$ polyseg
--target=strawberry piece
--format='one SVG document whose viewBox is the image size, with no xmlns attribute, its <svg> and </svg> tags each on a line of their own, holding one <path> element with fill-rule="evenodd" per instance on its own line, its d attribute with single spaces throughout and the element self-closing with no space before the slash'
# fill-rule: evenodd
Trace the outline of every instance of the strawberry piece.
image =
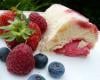
<svg viewBox="0 0 100 80">
<path fill-rule="evenodd" d="M 6 60 L 6 63 L 8 71 L 14 74 L 21 75 L 25 75 L 29 73 L 30 71 L 31 73 L 31 71 L 35 66 L 35 61 L 33 56 L 32 53 L 33 52 L 31 48 L 27 45 L 23 43 L 17 46 L 11 51 Z"/>
<path fill-rule="evenodd" d="M 45 17 L 43 17 L 37 13 L 33 12 L 29 15 L 30 22 L 31 21 L 37 24 L 38 24 L 39 27 L 42 33 L 42 34 L 46 31 L 47 27 L 47 23 L 45 19 L 43 18 Z"/>
<path fill-rule="evenodd" d="M 29 22 L 29 28 L 33 29 L 34 31 L 34 35 L 40 36 L 38 37 L 41 38 L 41 31 L 39 27 L 36 23 L 32 22 Z"/>
<path fill-rule="evenodd" d="M 9 21 L 9 20 L 13 21 L 15 16 L 14 12 L 8 11 L 6 12 L 4 12 L 4 13 L 0 15 L 0 26 L 5 26 L 10 24 Z"/>
<path fill-rule="evenodd" d="M 86 47 L 80 48 L 78 47 L 80 40 L 76 40 L 72 41 L 72 42 L 65 45 L 61 48 L 54 50 L 54 52 L 61 54 L 63 54 L 69 56 L 87 56 L 87 54 L 88 54 L 90 50 L 89 51 L 90 47 L 88 46 L 84 46 Z"/>
<path fill-rule="evenodd" d="M 27 43 L 30 47 L 31 45 L 31 47 L 33 50 L 34 51 L 36 49 L 39 42 L 41 38 L 41 31 L 39 27 L 36 23 L 30 22 L 29 25 L 30 28 L 34 30 L 34 33 L 28 38 Z"/>
<path fill-rule="evenodd" d="M 10 24 L 9 21 L 13 21 L 15 16 L 14 12 L 8 11 L 6 12 L 4 12 L 4 13 L 0 15 L 0 26 L 6 26 Z M 4 31 L 0 29 L 0 34 L 4 33 Z"/>
</svg>

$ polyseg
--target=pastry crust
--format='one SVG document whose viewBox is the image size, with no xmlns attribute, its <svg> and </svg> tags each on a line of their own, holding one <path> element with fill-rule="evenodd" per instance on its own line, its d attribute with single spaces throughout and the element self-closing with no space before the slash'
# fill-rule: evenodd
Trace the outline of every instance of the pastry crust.
<svg viewBox="0 0 100 80">
<path fill-rule="evenodd" d="M 80 41 L 79 47 L 83 47 L 89 44 L 91 44 L 91 48 L 92 48 L 97 40 L 97 29 L 95 25 L 89 22 L 89 20 L 83 16 L 76 12 L 68 8 L 58 4 L 55 4 L 53 5 L 45 11 L 44 15 L 48 23 L 48 28 L 43 38 L 40 43 L 38 48 L 40 49 L 38 50 L 45 51 L 52 51 L 58 48 L 62 48 L 65 44 L 71 42 L 73 40 L 79 39 L 83 41 L 81 43 Z M 84 24 L 80 24 L 80 22 L 82 23 Z"/>
</svg>

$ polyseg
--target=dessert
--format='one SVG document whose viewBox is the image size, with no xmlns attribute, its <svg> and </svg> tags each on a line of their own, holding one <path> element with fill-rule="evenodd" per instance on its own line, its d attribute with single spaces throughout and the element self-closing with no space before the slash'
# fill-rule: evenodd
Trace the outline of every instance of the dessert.
<svg viewBox="0 0 100 80">
<path fill-rule="evenodd" d="M 59 78 L 64 74 L 65 70 L 64 65 L 62 63 L 58 62 L 52 62 L 51 64 L 50 62 L 48 69 L 49 73 L 51 76 L 51 77 L 55 78 Z"/>
<path fill-rule="evenodd" d="M 35 65 L 35 61 L 33 55 L 32 56 L 33 51 L 32 51 L 31 47 L 30 47 L 27 45 L 23 43 L 21 44 L 16 46 L 9 54 L 6 60 L 6 63 L 8 71 L 14 74 L 21 75 L 25 75 L 29 73 L 29 71 L 30 73 L 33 68 L 34 70 Z"/>
<path fill-rule="evenodd" d="M 53 5 L 45 11 L 43 17 L 41 14 L 34 12 L 31 13 L 28 18 L 24 15 L 22 11 L 8 11 L 0 15 L 0 38 L 3 38 L 6 42 L 10 49 L 10 51 L 8 48 L 4 47 L 5 48 L 0 48 L 0 59 L 7 62 L 6 63 L 6 64 L 8 71 L 14 74 L 21 75 L 25 75 L 29 73 L 35 68 L 41 69 L 45 68 L 48 62 L 48 57 L 45 55 L 40 53 L 33 56 L 34 51 L 37 49 L 37 45 L 40 51 L 54 52 L 58 54 L 63 54 L 69 56 L 87 56 L 89 53 L 91 48 L 93 48 L 97 40 L 98 34 L 98 30 L 96 26 L 90 22 L 88 18 L 86 18 L 80 14 L 73 10 L 59 4 L 55 4 Z M 65 70 L 65 68 L 63 64 L 58 62 L 52 62 L 48 67 L 49 74 L 54 78 L 59 78 L 64 74 Z M 46 80 L 40 75 L 37 74 L 35 75 L 30 76 L 28 80 L 38 80 L 36 79 L 42 80 Z M 38 44 L 39 42 L 39 46 Z"/>
<path fill-rule="evenodd" d="M 89 54 L 91 47 L 92 49 L 97 40 L 98 30 L 96 26 L 90 22 L 88 18 L 86 18 L 80 14 L 75 11 L 64 6 L 59 4 L 55 4 L 53 5 L 46 10 L 44 14 L 48 24 L 47 30 L 43 38 L 40 43 L 38 48 L 40 51 L 55 52 L 59 54 L 63 54 L 69 56 L 84 56 L 88 55 L 88 52 Z"/>
</svg>

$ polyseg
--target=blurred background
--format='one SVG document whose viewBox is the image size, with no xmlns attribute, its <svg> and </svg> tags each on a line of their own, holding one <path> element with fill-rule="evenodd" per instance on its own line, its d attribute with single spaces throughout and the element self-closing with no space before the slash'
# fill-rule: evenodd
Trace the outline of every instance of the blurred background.
<svg viewBox="0 0 100 80">
<path fill-rule="evenodd" d="M 100 24 L 100 1 L 98 0 L 0 0 L 0 10 L 7 10 L 11 8 L 12 7 L 16 7 L 21 10 L 25 10 L 29 11 L 30 10 L 41 11 L 45 11 L 46 7 L 47 8 L 54 3 L 59 3 L 71 8 L 79 12 L 90 19 L 90 21 L 98 26 L 98 27 L 100 31 L 100 26 L 99 28 Z"/>
</svg>

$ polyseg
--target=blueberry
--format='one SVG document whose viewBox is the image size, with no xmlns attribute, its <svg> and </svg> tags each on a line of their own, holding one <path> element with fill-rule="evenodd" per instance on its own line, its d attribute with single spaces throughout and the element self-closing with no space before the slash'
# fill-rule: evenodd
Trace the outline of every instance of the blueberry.
<svg viewBox="0 0 100 80">
<path fill-rule="evenodd" d="M 52 62 L 51 64 L 50 62 L 48 69 L 49 73 L 51 76 L 51 77 L 55 78 L 59 78 L 64 74 L 65 70 L 64 65 L 62 63 L 58 62 Z"/>
<path fill-rule="evenodd" d="M 46 80 L 44 77 L 38 74 L 33 74 L 35 75 L 31 75 L 28 79 L 29 80 Z"/>
<path fill-rule="evenodd" d="M 35 67 L 39 69 L 41 69 L 45 67 L 48 61 L 48 57 L 45 55 L 40 53 L 34 56 L 35 62 Z"/>
<path fill-rule="evenodd" d="M 0 49 L 0 59 L 5 62 L 8 55 L 10 51 L 7 47 L 3 47 L 1 48 Z"/>
</svg>

